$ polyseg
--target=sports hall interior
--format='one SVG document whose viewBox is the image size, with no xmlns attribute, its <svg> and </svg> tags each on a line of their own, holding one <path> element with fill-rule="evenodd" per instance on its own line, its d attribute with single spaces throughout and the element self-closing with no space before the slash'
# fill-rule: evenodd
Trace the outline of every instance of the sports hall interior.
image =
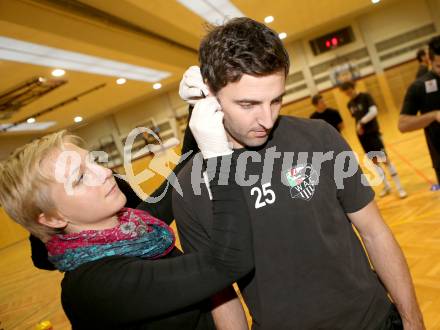
<svg viewBox="0 0 440 330">
<path fill-rule="evenodd" d="M 158 131 L 163 142 L 159 155 L 173 167 L 187 121 L 188 107 L 178 96 L 179 80 L 189 66 L 198 64 L 198 45 L 207 28 L 207 15 L 197 13 L 194 8 L 216 2 L 209 0 L 178 1 L 169 0 L 0 0 L 0 159 L 4 159 L 15 149 L 42 135 L 66 129 L 83 138 L 91 150 L 105 150 L 110 156 L 107 165 L 119 173 L 126 173 L 121 158 L 123 144 L 134 127 L 149 127 Z M 344 121 L 343 136 L 362 158 L 363 153 L 356 136 L 354 120 L 347 108 L 348 99 L 332 82 L 330 74 L 335 66 L 350 62 L 359 69 L 358 89 L 371 94 L 377 103 L 379 111 L 378 117 L 387 153 L 396 167 L 409 197 L 401 200 L 395 192 L 376 200 L 384 218 L 403 250 L 409 266 L 427 329 L 440 329 L 440 191 L 430 191 L 431 185 L 436 181 L 423 130 L 402 134 L 396 126 L 407 87 L 414 81 L 418 66 L 415 52 L 424 47 L 432 36 L 440 34 L 440 0 L 327 0 L 323 1 L 261 0 L 232 0 L 226 1 L 235 8 L 234 14 L 250 17 L 261 22 L 269 15 L 275 19 L 267 25 L 279 33 L 285 33 L 283 40 L 291 60 L 281 115 L 307 117 L 314 111 L 310 97 L 319 92 L 330 107 L 338 109 Z M 0 206 L 0 329 L 34 329 L 39 322 L 50 320 L 56 330 L 71 328 L 60 304 L 60 283 L 63 273 L 36 269 L 32 264 L 27 232 L 11 221 Z M 106 74 L 93 69 L 94 63 L 85 64 L 90 68 L 71 68 L 61 59 L 57 65 L 49 61 L 36 62 L 7 52 L 11 39 L 108 60 L 108 68 L 116 62 L 156 70 L 148 76 L 124 76 L 124 66 Z M 332 37 L 332 33 L 347 28 L 351 31 L 351 41 L 320 53 L 313 50 L 312 41 L 323 36 Z M 147 168 L 153 153 L 143 152 L 141 139 L 134 144 L 138 152 L 131 162 L 134 173 L 138 174 Z M 165 179 L 161 174 L 149 172 L 141 183 L 142 190 L 148 194 Z M 28 92 L 19 105 L 11 110 L 4 101 L 14 92 Z M 53 69 L 63 69 L 66 73 L 60 77 L 52 77 Z"/>
</svg>

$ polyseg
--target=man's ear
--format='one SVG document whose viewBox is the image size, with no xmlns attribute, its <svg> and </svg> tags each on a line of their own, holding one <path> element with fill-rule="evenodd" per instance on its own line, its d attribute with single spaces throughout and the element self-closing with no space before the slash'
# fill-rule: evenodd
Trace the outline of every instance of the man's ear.
<svg viewBox="0 0 440 330">
<path fill-rule="evenodd" d="M 48 215 L 44 213 L 41 213 L 38 217 L 37 221 L 41 224 L 48 227 L 53 228 L 64 228 L 68 225 L 68 221 L 57 215 Z"/>
</svg>

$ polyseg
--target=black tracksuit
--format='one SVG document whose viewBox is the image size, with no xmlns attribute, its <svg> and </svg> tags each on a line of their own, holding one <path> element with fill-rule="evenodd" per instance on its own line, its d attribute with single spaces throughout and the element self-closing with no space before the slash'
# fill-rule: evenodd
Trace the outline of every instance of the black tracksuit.
<svg viewBox="0 0 440 330">
<path fill-rule="evenodd" d="M 416 116 L 420 112 L 421 115 L 434 111 L 438 111 L 440 108 L 440 76 L 431 71 L 430 71 L 411 84 L 407 90 L 401 112 L 404 115 Z M 435 170 L 438 182 L 440 185 L 440 123 L 434 120 L 431 124 L 424 128 L 425 135 L 432 161 L 433 166 Z"/>
<path fill-rule="evenodd" d="M 242 192 L 238 186 L 232 183 L 228 186 L 213 185 L 212 190 L 215 200 L 213 210 L 215 225 L 210 251 L 183 255 L 176 247 L 167 257 L 157 260 L 145 260 L 135 257 L 114 256 L 83 264 L 75 270 L 67 272 L 62 282 L 62 301 L 63 307 L 74 329 L 132 329 L 207 330 L 215 328 L 210 312 L 210 301 L 205 299 L 226 287 L 250 271 L 254 265 L 251 249 L 251 232 L 247 211 L 244 207 L 237 215 L 237 211 L 243 203 Z M 162 200 L 155 204 L 141 203 L 137 208 L 146 210 L 156 217 L 169 224 L 174 218 L 171 205 L 172 191 L 169 189 Z M 53 268 L 47 260 L 47 252 L 40 241 L 31 237 L 34 265 L 49 269 Z M 195 147 L 195 142 L 187 129 L 182 154 Z M 166 185 L 166 181 L 153 195 L 158 197 Z M 176 173 L 187 162 L 183 162 L 175 168 Z M 136 197 L 130 196 L 129 203 L 136 203 Z"/>
</svg>

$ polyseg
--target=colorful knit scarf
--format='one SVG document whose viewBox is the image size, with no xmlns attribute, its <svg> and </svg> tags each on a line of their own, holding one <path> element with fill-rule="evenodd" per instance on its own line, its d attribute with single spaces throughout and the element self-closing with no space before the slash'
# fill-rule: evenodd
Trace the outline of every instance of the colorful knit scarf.
<svg viewBox="0 0 440 330">
<path fill-rule="evenodd" d="M 76 233 L 54 235 L 46 244 L 48 251 L 50 261 L 54 264 L 56 268 L 62 271 L 71 271 L 84 263 L 104 258 L 110 256 L 133 256 L 154 259 L 161 257 L 167 254 L 174 248 L 175 242 L 175 237 L 171 228 L 163 222 L 155 218 L 145 211 L 127 208 L 124 208 L 118 213 L 119 225 L 111 229 L 99 230 L 88 230 Z"/>
</svg>

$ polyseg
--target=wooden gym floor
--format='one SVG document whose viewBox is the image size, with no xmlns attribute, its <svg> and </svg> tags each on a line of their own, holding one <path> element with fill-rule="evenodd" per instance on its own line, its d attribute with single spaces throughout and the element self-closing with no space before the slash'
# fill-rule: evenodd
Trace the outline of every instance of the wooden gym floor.
<svg viewBox="0 0 440 330">
<path fill-rule="evenodd" d="M 401 180 L 409 195 L 406 199 L 400 201 L 395 192 L 377 201 L 386 222 L 394 233 L 406 256 L 414 281 L 418 297 L 428 330 L 440 329 L 440 192 L 429 192 L 431 182 L 436 181 L 422 131 L 402 135 L 396 130 L 397 111 L 381 113 L 379 118 L 388 154 L 400 174 Z M 70 327 L 60 305 L 60 282 L 62 275 L 58 272 L 41 271 L 32 266 L 28 242 L 25 240 L 0 250 L 0 329 L 10 330 L 17 329 L 33 329 L 38 322 L 50 320 L 56 330 L 69 329 Z M 343 134 L 354 149 L 362 155 L 360 147 L 353 132 L 352 119 L 344 115 L 346 126 Z M 345 109 L 339 109 L 344 114 Z"/>
</svg>

